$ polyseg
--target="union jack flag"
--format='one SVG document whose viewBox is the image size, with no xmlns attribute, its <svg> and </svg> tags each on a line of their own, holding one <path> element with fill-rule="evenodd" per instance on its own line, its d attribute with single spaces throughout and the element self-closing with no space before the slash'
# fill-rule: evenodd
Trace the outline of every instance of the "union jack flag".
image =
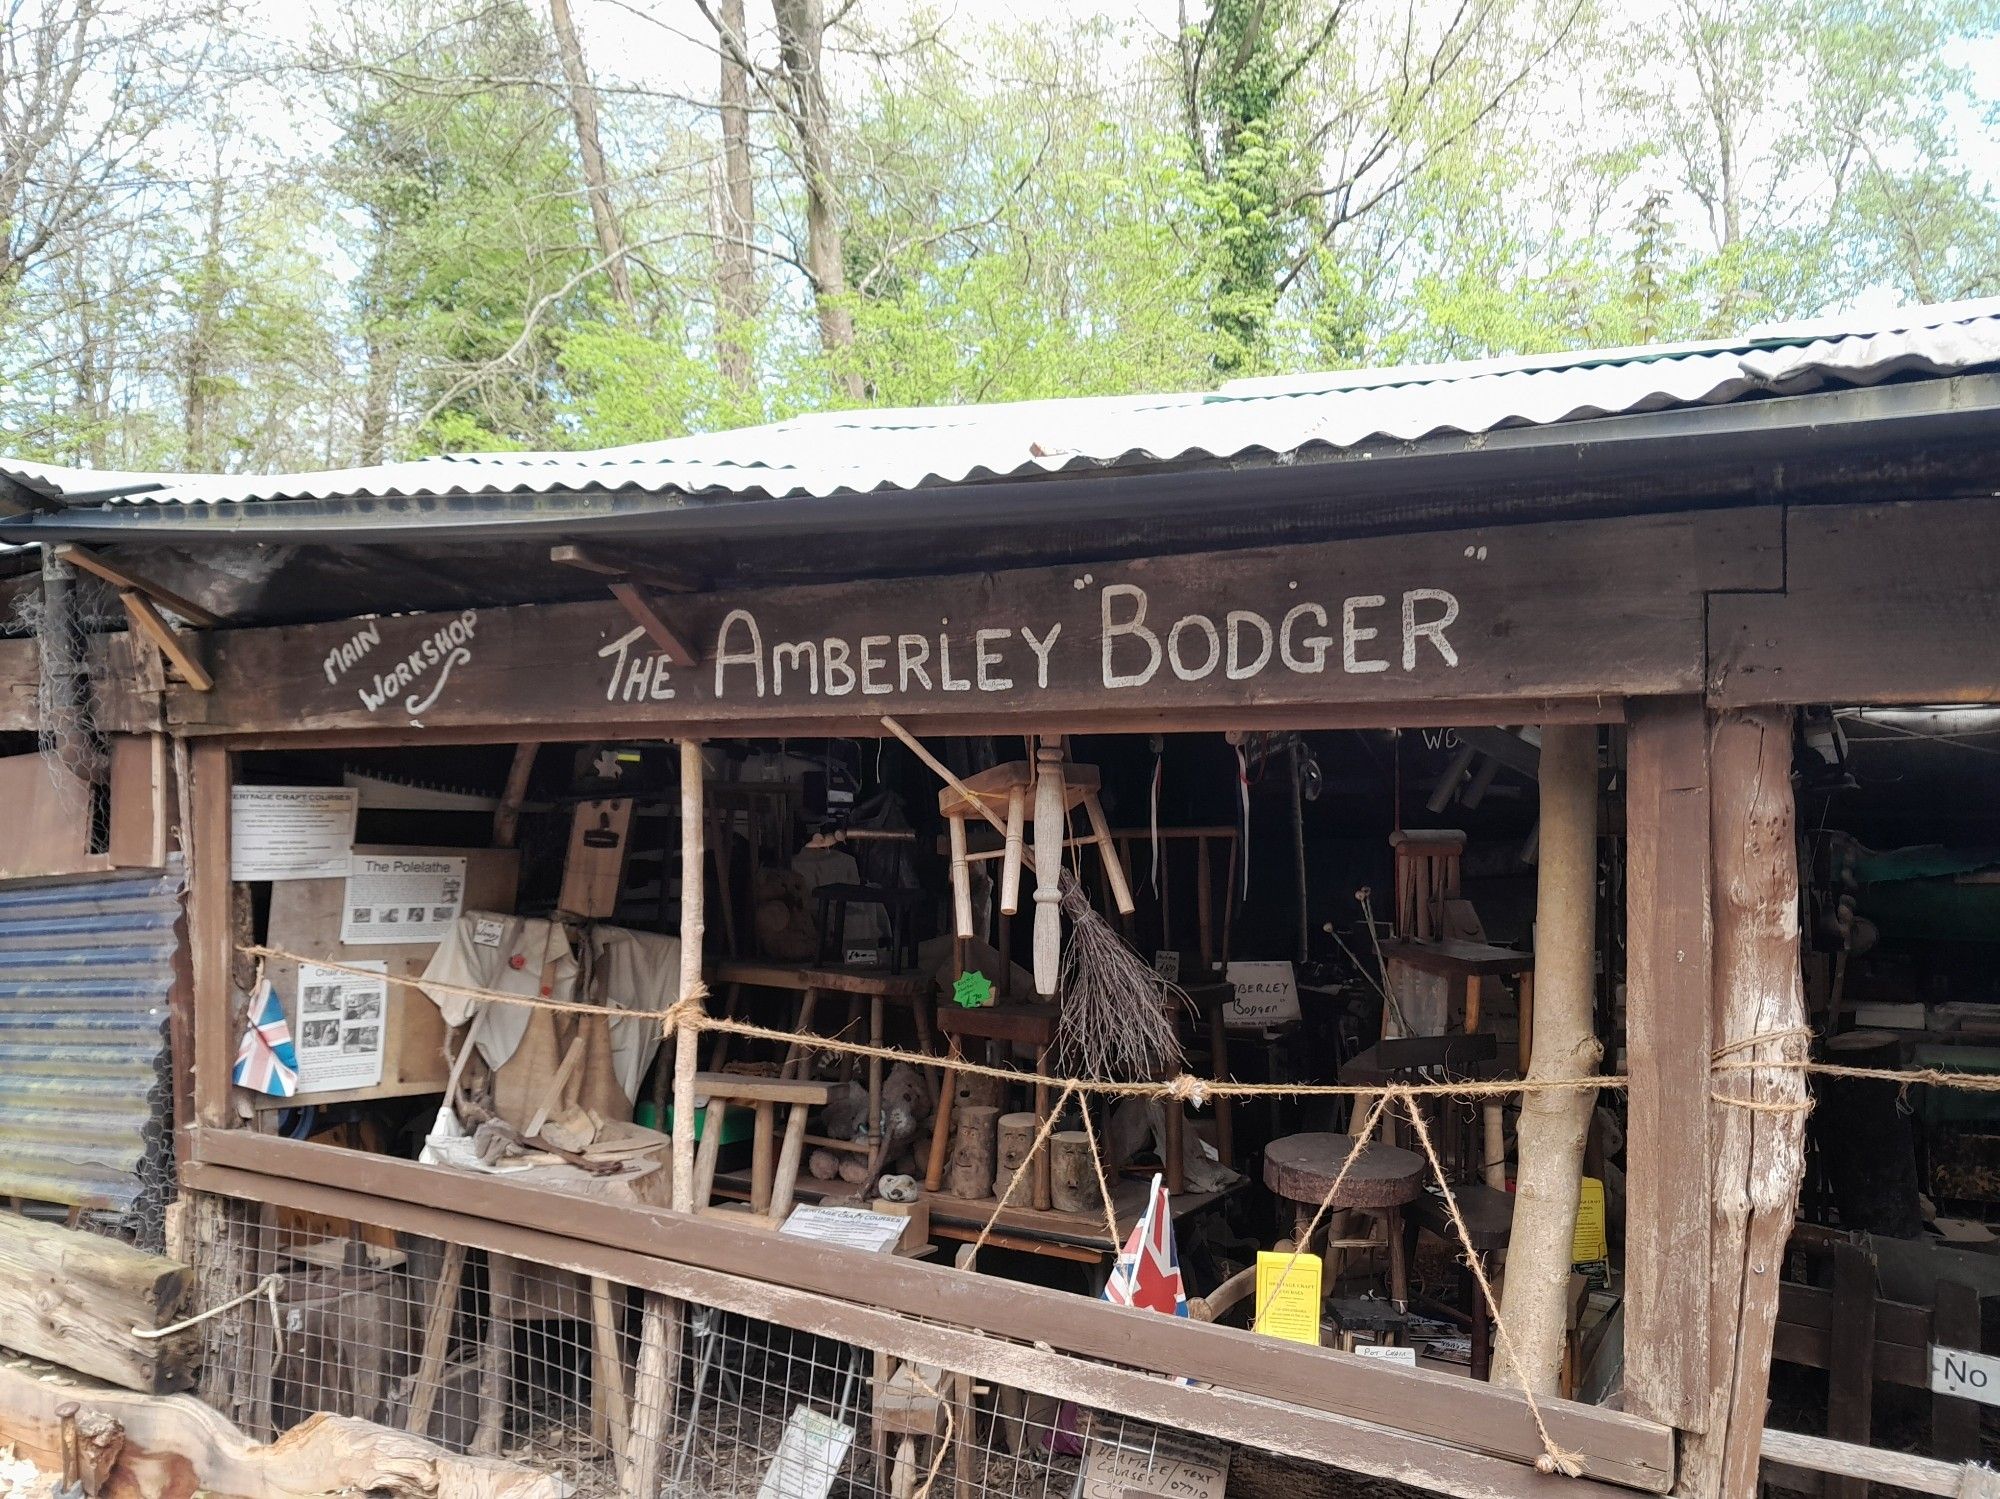
<svg viewBox="0 0 2000 1499">
<path fill-rule="evenodd" d="M 292 1097 L 298 1088 L 298 1060 L 284 1009 L 269 979 L 263 981 L 252 1003 L 249 1022 L 239 1047 L 232 1074 L 235 1084 L 277 1097 Z"/>
<path fill-rule="evenodd" d="M 1170 1200 L 1160 1175 L 1154 1175 L 1146 1208 L 1111 1270 L 1102 1298 L 1114 1304 L 1135 1307 L 1186 1318 L 1190 1313 L 1177 1252 Z"/>
</svg>

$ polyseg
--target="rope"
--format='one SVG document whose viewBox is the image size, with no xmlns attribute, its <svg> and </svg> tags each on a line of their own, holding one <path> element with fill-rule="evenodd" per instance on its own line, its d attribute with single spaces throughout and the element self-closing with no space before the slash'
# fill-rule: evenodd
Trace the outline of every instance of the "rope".
<svg viewBox="0 0 2000 1499">
<path fill-rule="evenodd" d="M 1108 1239 L 1115 1257 L 1122 1249 L 1107 1179 L 1090 1114 L 1089 1103 L 1085 1101 L 1079 1110 L 1087 1140 L 1093 1166 L 1100 1191 L 1100 1197 L 1105 1216 Z"/>
<path fill-rule="evenodd" d="M 1536 1396 L 1515 1353 L 1512 1337 L 1502 1316 L 1481 1256 L 1477 1253 L 1447 1175 L 1431 1139 L 1422 1111 L 1409 1101 L 1406 1108 L 1418 1140 L 1440 1186 L 1455 1232 L 1465 1253 L 1465 1259 L 1492 1317 L 1496 1341 L 1522 1392 L 1544 1448 L 1544 1456 L 1536 1461 L 1537 1470 L 1547 1473 L 1559 1472 L 1573 1478 L 1583 1473 L 1583 1455 L 1560 1447 L 1551 1436 Z"/>
<path fill-rule="evenodd" d="M 284 1280 L 281 1275 L 273 1273 L 266 1276 L 250 1290 L 203 1311 L 157 1329 L 146 1329 L 135 1325 L 130 1328 L 131 1336 L 149 1340 L 162 1338 L 191 1328 L 247 1302 L 261 1298 L 268 1299 L 274 1338 L 280 1355 L 284 1352 L 283 1336 L 277 1296 Z"/>
</svg>

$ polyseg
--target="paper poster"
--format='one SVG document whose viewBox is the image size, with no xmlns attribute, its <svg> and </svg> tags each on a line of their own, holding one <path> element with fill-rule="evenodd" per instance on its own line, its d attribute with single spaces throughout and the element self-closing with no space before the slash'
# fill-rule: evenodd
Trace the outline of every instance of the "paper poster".
<svg viewBox="0 0 2000 1499">
<path fill-rule="evenodd" d="M 778 1449 L 758 1489 L 758 1499 L 825 1499 L 839 1475 L 855 1437 L 855 1429 L 808 1406 L 803 1405 L 793 1408 Z"/>
<path fill-rule="evenodd" d="M 353 945 L 388 945 L 442 941 L 455 925 L 462 905 L 467 861 L 464 857 L 413 856 L 354 853 L 347 869 L 346 895 L 342 915 L 341 941 Z"/>
<path fill-rule="evenodd" d="M 1602 1179 L 1585 1176 L 1580 1181 L 1579 1206 L 1573 1236 L 1572 1263 L 1579 1264 L 1596 1262 L 1609 1258 L 1605 1189 Z"/>
<path fill-rule="evenodd" d="M 351 788 L 238 786 L 231 790 L 231 878 L 240 881 L 336 878 L 346 876 L 354 840 L 359 792 Z"/>
<path fill-rule="evenodd" d="M 371 1087 L 382 1081 L 388 1008 L 387 977 L 364 977 L 302 963 L 298 980 L 298 1023 L 296 1043 L 301 1094 Z M 386 963 L 374 961 L 350 965 L 386 975 Z"/>
<path fill-rule="evenodd" d="M 1231 1454 L 1227 1448 L 1161 1431 L 1145 1432 L 1136 1427 L 1117 1437 L 1093 1433 L 1087 1440 L 1080 1487 L 1081 1499 L 1125 1499 L 1132 1494 L 1161 1496 L 1165 1499 L 1224 1499 Z"/>
<path fill-rule="evenodd" d="M 1301 1011 L 1293 963 L 1286 961 L 1230 961 L 1226 968 L 1226 978 L 1234 988 L 1234 995 L 1224 1009 L 1225 1025 L 1238 1028 L 1265 1028 L 1300 1018 Z"/>
<path fill-rule="evenodd" d="M 794 1208 L 781 1230 L 783 1235 L 872 1252 L 887 1252 L 899 1242 L 909 1222 L 908 1217 L 876 1213 L 863 1209 L 802 1204 Z"/>
<path fill-rule="evenodd" d="M 1283 1339 L 1318 1346 L 1321 1340 L 1322 1260 L 1317 1254 L 1289 1254 L 1260 1251 L 1257 1259 L 1253 1330 Z"/>
</svg>

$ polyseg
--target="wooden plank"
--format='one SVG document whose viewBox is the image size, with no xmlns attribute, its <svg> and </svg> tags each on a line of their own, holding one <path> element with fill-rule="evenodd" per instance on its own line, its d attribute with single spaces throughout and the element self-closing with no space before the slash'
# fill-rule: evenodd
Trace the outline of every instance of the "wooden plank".
<svg viewBox="0 0 2000 1499">
<path fill-rule="evenodd" d="M 680 633 L 703 657 L 698 669 L 675 668 L 614 601 L 379 618 L 362 627 L 376 643 L 354 656 L 355 622 L 217 632 L 208 643 L 220 696 L 204 704 L 185 692 L 172 696 L 174 721 L 196 731 L 271 732 L 488 728 L 518 738 L 523 725 L 562 724 L 568 737 L 626 723 L 687 736 L 708 725 L 795 732 L 907 713 L 927 726 L 1005 705 L 1044 713 L 1081 733 L 1071 714 L 1159 714 L 1161 724 L 1183 729 L 1203 710 L 1238 721 L 1253 708 L 1324 714 L 1329 705 L 1371 705 L 1421 713 L 1442 701 L 1513 704 L 1485 722 L 1548 719 L 1539 703 L 1701 690 L 1707 582 L 1717 550 L 1775 546 L 1775 516 L 1741 511 L 1403 536 L 997 573 L 694 595 L 676 603 Z"/>
<path fill-rule="evenodd" d="M 729 1073 L 697 1072 L 695 1076 L 695 1091 L 699 1100 L 721 1096 L 733 1102 L 750 1102 L 824 1105 L 830 1096 L 833 1084 L 806 1080 L 769 1078 Z"/>
<path fill-rule="evenodd" d="M 230 869 L 231 845 L 230 806 L 233 771 L 231 753 L 220 744 L 198 744 L 191 750 L 189 778 L 189 827 L 183 830 L 183 850 L 187 863 L 187 906 L 193 982 L 194 1098 L 196 1119 L 201 1126 L 219 1127 L 231 1121 L 231 1072 L 238 1038 L 231 1034 L 233 1015 L 233 932 Z"/>
<path fill-rule="evenodd" d="M 1933 1340 L 1931 1309 L 1918 1305 L 1877 1298 L 1876 1331 L 1878 1347 L 1891 1346 L 1925 1352 Z M 1825 1332 L 1831 1328 L 1835 1317 L 1833 1292 L 1826 1289 L 1786 1282 L 1781 1287 L 1780 1306 L 1782 1321 L 1810 1331 Z"/>
<path fill-rule="evenodd" d="M 1246 1394 L 1292 1403 L 1527 1463 L 1542 1452 L 1524 1401 L 1513 1390 L 1419 1369 L 1392 1368 L 1333 1350 L 1282 1343 L 1235 1328 L 1194 1324 L 1041 1288 L 957 1273 L 945 1267 L 822 1246 L 805 1256 L 786 1240 L 728 1223 L 636 1206 L 554 1195 L 492 1176 L 473 1180 L 446 1169 L 240 1131 L 200 1131 L 195 1142 L 198 1161 L 461 1210 L 555 1236 L 580 1236 L 766 1282 L 868 1303 L 903 1315 L 933 1319 L 1174 1377 L 1189 1374 Z M 1594 1406 L 1545 1399 L 1541 1406 L 1558 1443 L 1588 1455 L 1588 1474 L 1663 1493 L 1673 1474 L 1672 1433 L 1656 1423 Z"/>
<path fill-rule="evenodd" d="M 163 619 L 151 601 L 137 591 L 127 590 L 119 593 L 119 599 L 126 612 L 132 629 L 150 641 L 174 668 L 185 683 L 196 692 L 209 692 L 213 686 L 213 678 L 198 656 L 198 647 Z"/>
<path fill-rule="evenodd" d="M 495 812 L 492 841 L 496 847 L 513 847 L 517 840 L 519 821 L 536 758 L 541 747 L 538 742 L 528 741 L 517 745 L 499 805 Z"/>
<path fill-rule="evenodd" d="M 1627 1001 L 1628 1091 L 1625 1387 L 1628 1409 L 1688 1431 L 1704 1428 L 1710 1386 L 1708 1322 L 1687 1312 L 1687 1268 L 1709 1263 L 1710 1213 L 1707 1176 L 1696 1167 L 1709 1157 L 1710 945 L 1708 726 L 1701 702 L 1685 698 L 1634 703 L 1627 733 Z"/>
<path fill-rule="evenodd" d="M 571 916 L 598 919 L 614 916 L 630 851 L 630 832 L 634 803 L 629 797 L 579 803 L 575 808 L 558 899 L 558 909 Z"/>
<path fill-rule="evenodd" d="M 0 757 L 0 805 L 8 811 L 7 837 L 0 841 L 0 881 L 80 873 L 94 868 L 88 848 L 92 795 L 90 786 L 68 768 L 37 753 Z M 108 868 L 108 858 L 95 863 Z"/>
<path fill-rule="evenodd" d="M 1970 1499 L 1993 1499 L 2000 1494 L 2000 1475 L 1972 1464 L 1960 1465 L 1915 1455 L 1882 1450 L 1796 1433 L 1765 1429 L 1761 1434 L 1761 1452 L 1766 1461 L 1822 1473 L 1846 1474 L 1922 1494 Z"/>
<path fill-rule="evenodd" d="M 405 1419 L 405 1430 L 426 1438 L 439 1395 L 462 1284 L 467 1249 L 462 1243 L 445 1242 L 438 1275 L 431 1289 L 421 1336 L 421 1349 Z"/>
<path fill-rule="evenodd" d="M 671 569 L 654 562 L 642 562 L 627 558 L 611 558 L 583 546 L 565 544 L 551 547 L 550 561 L 607 578 L 629 578 L 657 591 L 676 594 L 697 591 L 701 585 L 696 575 Z"/>
<path fill-rule="evenodd" d="M 1872 1435 L 1876 1290 L 1874 1263 L 1858 1245 L 1844 1242 L 1836 1246 L 1834 1257 L 1834 1314 L 1830 1333 L 1827 1435 L 1835 1440 L 1867 1447 Z M 1831 1499 L 1868 1499 L 1868 1482 L 1852 1475 L 1830 1475 L 1822 1490 Z"/>
<path fill-rule="evenodd" d="M 1189 1388 L 1168 1378 L 1008 1341 L 963 1327 L 920 1321 L 874 1305 L 851 1303 L 812 1289 L 762 1282 L 583 1237 L 560 1238 L 492 1219 L 326 1186 L 312 1180 L 279 1178 L 197 1163 L 190 1184 L 196 1188 L 377 1222 L 407 1232 L 506 1252 L 760 1319 L 771 1320 L 914 1361 L 966 1372 L 978 1378 L 1289 1456 L 1401 1481 L 1421 1490 L 1469 1499 L 1607 1499 L 1630 1490 L 1593 1477 L 1570 1479 L 1538 1473 L 1529 1465 L 1357 1419 L 1222 1387 Z M 1005 1293 L 1029 1288 L 958 1273 L 954 1279 Z M 1449 1384 L 1468 1393 L 1482 1387 L 1454 1378 Z M 678 1222 L 671 1233 L 710 1225 Z M 1058 1297 L 1065 1305 L 1084 1306 L 1083 1297 Z M 1357 1374 L 1370 1367 L 1348 1358 Z"/>
<path fill-rule="evenodd" d="M 108 744 L 109 821 L 107 850 L 112 866 L 119 868 L 160 869 L 167 863 L 168 847 L 170 777 L 168 769 L 166 735 L 158 733 L 109 735 Z"/>
<path fill-rule="evenodd" d="M 1981 1456 L 1981 1406 L 1976 1401 L 1938 1394 L 1933 1399 L 1933 1454 L 1940 1459 L 1955 1462 L 1971 1461 Z M 1982 1320 L 1979 1295 L 1970 1286 L 1948 1282 L 1939 1287 L 1935 1311 L 1935 1339 L 1940 1347 L 1979 1350 L 1982 1346 Z"/>
<path fill-rule="evenodd" d="M 214 629 L 224 621 L 211 611 L 115 563 L 89 548 L 73 543 L 59 543 L 51 550 L 54 557 L 93 574 L 120 590 L 137 592 L 199 629 Z"/>
<path fill-rule="evenodd" d="M 1709 701 L 1716 706 L 1827 702 L 1876 704 L 2000 701 L 2000 677 L 1992 669 L 1990 642 L 2000 635 L 2000 499 L 1958 499 L 1875 505 L 1788 506 L 1784 592 L 1714 598 L 1709 625 Z"/>
<path fill-rule="evenodd" d="M 1754 1492 L 1778 1296 L 1778 1272 L 1789 1237 L 1804 1164 L 1804 1075 L 1783 1064 L 1763 1070 L 1717 1072 L 1707 1085 L 1722 1096 L 1755 1096 L 1755 1110 L 1717 1102 L 1710 1129 L 1711 1223 L 1707 1307 L 1712 1396 L 1706 1428 L 1684 1439 L 1682 1487 L 1688 1499 L 1734 1499 Z M 1806 1024 L 1798 955 L 1796 817 L 1791 782 L 1791 717 L 1785 710 L 1748 710 L 1718 714 L 1710 734 L 1710 846 L 1713 913 L 1713 1039 L 1731 1063 L 1789 1063 L 1800 1059 Z"/>
<path fill-rule="evenodd" d="M 189 1388 L 201 1356 L 200 1335 L 193 1329 L 158 1339 L 136 1337 L 133 1328 L 155 1329 L 175 1321 L 189 1312 L 195 1273 L 188 1266 L 102 1236 L 8 1213 L 0 1213 L 0 1339 L 11 1349 L 139 1392 L 160 1393 Z"/>
</svg>

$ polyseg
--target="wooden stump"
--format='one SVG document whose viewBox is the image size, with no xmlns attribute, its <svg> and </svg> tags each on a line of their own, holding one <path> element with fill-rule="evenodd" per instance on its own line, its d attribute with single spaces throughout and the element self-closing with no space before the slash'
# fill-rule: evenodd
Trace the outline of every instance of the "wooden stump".
<svg viewBox="0 0 2000 1499">
<path fill-rule="evenodd" d="M 998 1112 L 1004 1101 L 1004 1084 L 1000 1078 L 979 1074 L 961 1073 L 957 1074 L 954 1101 L 955 1108 L 974 1106 L 991 1106 Z"/>
<path fill-rule="evenodd" d="M 0 1332 L 9 1348 L 139 1392 L 161 1393 L 190 1387 L 201 1359 L 201 1332 L 191 1329 L 160 1339 L 134 1337 L 133 1327 L 152 1329 L 178 1319 L 188 1311 L 196 1278 L 193 1268 L 95 1234 L 0 1212 Z"/>
<path fill-rule="evenodd" d="M 998 1108 L 988 1105 L 972 1105 L 957 1109 L 954 1116 L 950 1159 L 944 1189 L 950 1195 L 975 1201 L 987 1197 L 992 1189 L 997 1143 Z"/>
<path fill-rule="evenodd" d="M 993 1197 L 1011 1199 L 1008 1189 L 1020 1167 L 1027 1161 L 1039 1123 L 1033 1112 L 1017 1112 L 999 1115 L 998 1121 L 997 1161 L 993 1185 Z M 1024 1172 L 1021 1187 L 1016 1188 L 1017 1192 L 1030 1185 Z"/>
<path fill-rule="evenodd" d="M 1054 1132 L 1050 1144 L 1052 1155 L 1051 1185 L 1052 1203 L 1056 1210 L 1074 1213 L 1094 1213 L 1100 1211 L 1101 1196 L 1096 1171 L 1093 1165 L 1089 1134 L 1080 1130 Z"/>
</svg>

